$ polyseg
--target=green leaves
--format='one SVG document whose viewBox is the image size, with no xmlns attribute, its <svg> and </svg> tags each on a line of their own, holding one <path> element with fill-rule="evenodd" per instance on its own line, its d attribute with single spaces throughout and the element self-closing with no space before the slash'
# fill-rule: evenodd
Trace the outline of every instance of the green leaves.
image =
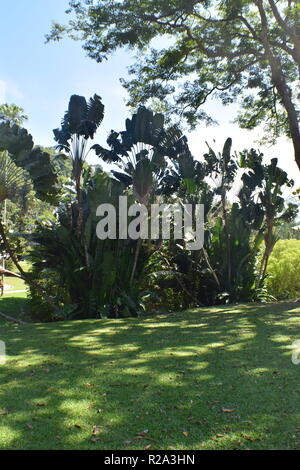
<svg viewBox="0 0 300 470">
<path fill-rule="evenodd" d="M 51 161 L 51 157 L 48 153 L 43 151 L 38 147 L 36 147 L 20 161 L 17 163 L 28 172 L 32 180 L 37 197 L 42 200 L 53 204 L 57 203 L 57 199 L 60 189 L 58 186 L 57 176 Z"/>
<path fill-rule="evenodd" d="M 83 228 L 83 217 L 84 219 L 82 200 L 83 200 L 82 181 L 84 163 L 89 152 L 87 149 L 87 141 L 94 138 L 96 132 L 104 117 L 104 106 L 99 96 L 95 94 L 88 103 L 84 97 L 76 95 L 72 95 L 70 99 L 68 109 L 62 122 L 61 129 L 56 129 L 53 131 L 55 139 L 58 144 L 57 148 L 62 151 L 63 150 L 71 157 L 73 174 L 75 185 L 78 212 L 77 229 L 77 236 L 81 237 Z M 105 150 L 99 146 L 91 148 L 95 150 L 100 154 Z"/>
<path fill-rule="evenodd" d="M 129 282 L 134 260 L 133 253 L 134 243 L 127 240 L 98 240 L 96 233 L 96 228 L 99 220 L 96 214 L 97 207 L 105 202 L 117 207 L 119 202 L 119 196 L 123 195 L 123 186 L 101 171 L 97 171 L 90 179 L 85 200 L 83 201 L 84 213 L 83 234 L 79 239 L 76 235 L 76 217 L 65 208 L 61 207 L 59 222 L 46 225 L 41 224 L 31 238 L 34 243 L 30 256 L 33 262 L 35 275 L 49 285 L 49 290 L 53 296 L 57 296 L 63 307 L 60 312 L 52 312 L 55 319 L 68 318 L 68 314 L 73 318 L 98 318 L 102 316 L 116 316 L 120 310 L 123 315 L 130 307 L 124 307 L 125 297 L 131 295 Z M 69 310 L 68 304 L 72 304 L 72 309 Z M 51 278 L 56 282 L 51 284 Z M 131 314 L 136 314 L 132 308 Z M 141 267 L 137 266 L 140 274 Z"/>
<path fill-rule="evenodd" d="M 132 118 L 126 120 L 126 127 L 125 131 L 119 133 L 112 131 L 107 140 L 110 149 L 106 149 L 97 144 L 92 147 L 100 158 L 107 163 L 116 163 L 124 172 L 116 171 L 111 172 L 117 179 L 128 187 L 132 185 L 137 197 L 139 201 L 147 201 L 151 193 L 154 189 L 154 183 L 156 183 L 156 191 L 159 186 L 167 190 L 168 182 L 171 182 L 168 161 L 174 163 L 179 160 L 183 163 L 184 158 L 191 159 L 191 157 L 186 138 L 177 126 L 172 126 L 165 129 L 165 118 L 161 113 L 155 114 L 150 110 L 144 107 L 140 107 L 137 112 Z M 164 182 L 163 187 L 160 183 Z"/>
<path fill-rule="evenodd" d="M 109 163 L 119 162 L 119 157 L 117 153 L 115 152 L 104 148 L 98 144 L 96 144 L 91 147 L 91 150 L 94 150 L 97 156 L 99 156 L 104 162 Z"/>
<path fill-rule="evenodd" d="M 24 114 L 24 109 L 13 104 L 10 105 L 6 104 L 2 104 L 4 105 L 0 105 L 0 121 L 3 121 L 12 124 L 16 124 L 20 126 L 21 126 L 24 121 L 28 119 L 28 118 L 29 117 Z"/>
<path fill-rule="evenodd" d="M 11 125 L 8 123 L 2 123 L 0 126 L 0 151 L 7 151 L 15 164 L 19 167 L 28 172 L 31 178 L 37 197 L 42 200 L 52 203 L 56 202 L 59 189 L 55 172 L 51 162 L 51 158 L 49 154 L 43 151 L 38 147 L 33 148 L 33 143 L 32 136 L 24 129 L 16 125 Z"/>
<path fill-rule="evenodd" d="M 15 156 L 15 158 L 24 153 L 32 151 L 33 146 L 33 140 L 31 136 L 26 129 L 22 128 L 17 125 L 11 125 L 8 123 L 0 123 L 0 150 L 7 150 L 10 154 Z"/>
<path fill-rule="evenodd" d="M 95 94 L 94 97 L 90 98 L 90 99 L 87 105 L 88 109 L 87 116 L 87 120 L 94 123 L 98 128 L 102 122 L 104 115 L 104 106 L 99 96 Z"/>
<path fill-rule="evenodd" d="M 89 139 L 93 139 L 96 131 L 103 119 L 104 115 L 104 106 L 100 97 L 96 94 L 87 102 L 84 97 L 76 95 L 72 95 L 70 99 L 68 109 L 62 121 L 61 129 L 54 129 L 54 136 L 60 150 L 65 150 L 70 151 L 70 141 L 73 135 L 80 136 L 87 140 Z"/>
<path fill-rule="evenodd" d="M 229 164 L 231 157 L 232 143 L 232 139 L 230 138 L 228 138 L 225 143 L 223 150 L 222 157 L 224 162 L 226 166 Z"/>
<path fill-rule="evenodd" d="M 9 199 L 15 195 L 18 190 L 24 185 L 26 180 L 24 173 L 21 168 L 17 167 L 17 166 L 8 155 L 7 152 L 0 152 L 0 202 L 2 202 L 6 199 Z"/>
<path fill-rule="evenodd" d="M 129 104 L 134 108 L 154 99 L 169 112 L 176 113 L 180 119 L 184 118 L 192 128 L 200 121 L 213 122 L 217 117 L 208 115 L 202 108 L 209 98 L 217 98 L 225 105 L 238 101 L 242 112 L 237 116 L 237 121 L 243 127 L 250 129 L 266 123 L 266 140 L 272 141 L 282 134 L 292 136 L 298 164 L 300 168 L 299 123 L 299 104 L 293 86 L 299 78 L 299 7 L 296 2 L 252 2 L 248 0 L 205 1 L 167 0 L 156 1 L 150 0 L 98 0 L 92 1 L 71 1 L 68 13 L 73 16 L 66 26 L 55 23 L 48 40 L 60 40 L 64 33 L 73 39 L 82 39 L 84 51 L 99 63 L 119 48 L 126 46 L 141 51 L 135 64 L 129 68 L 130 78 L 122 83 L 129 92 Z M 167 46 L 161 41 L 165 37 L 171 38 Z"/>
<path fill-rule="evenodd" d="M 68 128 L 70 134 L 76 134 L 82 123 L 84 121 L 87 119 L 88 108 L 86 100 L 83 96 L 74 95 L 70 98 L 68 110 L 63 121 L 63 127 L 65 124 Z"/>
<path fill-rule="evenodd" d="M 122 141 L 124 145 L 129 148 L 136 144 L 140 142 L 153 146 L 157 146 L 161 139 L 164 132 L 164 122 L 165 120 L 163 114 L 155 114 L 150 110 L 144 107 L 139 107 L 137 113 L 132 116 L 132 119 L 126 119 L 126 131 L 122 133 Z"/>
</svg>

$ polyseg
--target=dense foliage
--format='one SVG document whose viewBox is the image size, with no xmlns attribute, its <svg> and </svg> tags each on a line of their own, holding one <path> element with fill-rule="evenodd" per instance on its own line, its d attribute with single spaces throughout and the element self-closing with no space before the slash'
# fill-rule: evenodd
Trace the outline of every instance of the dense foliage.
<svg viewBox="0 0 300 470">
<path fill-rule="evenodd" d="M 266 138 L 271 139 L 285 133 L 291 137 L 294 145 L 296 161 L 300 169 L 300 134 L 298 92 L 300 64 L 300 13 L 299 2 L 287 0 L 227 0 L 222 2 L 214 0 L 102 0 L 71 0 L 68 12 L 73 17 L 66 26 L 54 23 L 49 39 L 59 40 L 66 32 L 70 37 L 83 41 L 83 47 L 90 57 L 101 62 L 117 49 L 125 46 L 138 51 L 138 60 L 130 69 L 132 79 L 124 83 L 130 94 L 130 104 L 137 106 L 153 99 L 166 107 L 174 115 L 184 116 L 192 126 L 200 119 L 211 122 L 212 116 L 206 115 L 203 105 L 209 98 L 219 98 L 224 105 L 238 101 L 241 106 L 238 121 L 242 127 L 252 129 L 264 122 L 267 126 Z"/>
<path fill-rule="evenodd" d="M 0 222 L 2 246 L 30 286 L 32 316 L 35 320 L 50 321 L 79 318 L 134 316 L 147 312 L 177 310 L 205 305 L 264 300 L 274 297 L 264 289 L 271 279 L 267 274 L 268 263 L 282 227 L 293 226 L 299 207 L 292 201 L 285 202 L 283 193 L 294 184 L 279 166 L 276 158 L 265 164 L 262 154 L 252 149 L 234 155 L 232 151 L 232 140 L 228 138 L 221 153 L 215 152 L 210 146 L 200 162 L 195 160 L 189 148 L 187 139 L 178 126 L 168 124 L 163 114 L 142 107 L 126 121 L 124 131 L 113 131 L 109 134 L 106 147 L 94 142 L 95 134 L 103 119 L 105 109 L 98 94 L 88 101 L 83 97 L 72 95 L 60 129 L 53 130 L 58 149 L 35 148 L 27 131 L 8 121 L 0 125 L 0 199 L 7 202 L 10 212 L 6 227 Z M 189 250 L 185 239 L 174 239 L 175 222 L 171 220 L 171 239 L 144 239 L 140 222 L 136 224 L 137 238 L 99 238 L 97 228 L 100 220 L 96 210 L 102 204 L 110 204 L 116 209 L 117 227 L 121 224 L 119 209 L 119 196 L 127 196 L 129 205 L 136 202 L 150 210 L 152 204 L 204 205 L 204 246 L 197 250 Z M 91 167 L 85 159 L 90 151 L 94 151 L 102 163 L 110 165 L 111 173 L 104 172 L 100 165 Z M 31 272 L 24 274 L 18 260 L 25 254 L 32 264 Z M 128 225 L 136 219 L 132 214 L 126 214 Z M 8 233 L 7 227 L 13 228 L 15 234 Z M 152 223 L 151 214 L 147 222 Z"/>
<path fill-rule="evenodd" d="M 66 157 L 74 171 L 65 176 L 65 194 L 56 210 L 56 219 L 39 224 L 29 239 L 34 243 L 31 254 L 33 269 L 32 276 L 48 294 L 57 308 L 39 309 L 44 300 L 35 288 L 31 289 L 32 306 L 35 312 L 43 311 L 42 319 L 80 318 L 106 316 L 112 317 L 137 315 L 143 311 L 169 310 L 231 302 L 259 300 L 263 288 L 268 260 L 277 239 L 276 226 L 293 221 L 297 212 L 296 204 L 285 204 L 282 194 L 284 189 L 294 184 L 279 167 L 276 159 L 265 165 L 263 155 L 253 150 L 232 155 L 232 141 L 228 138 L 220 154 L 209 148 L 202 161 L 196 161 L 190 152 L 187 140 L 178 127 L 165 125 L 165 117 L 142 107 L 127 122 L 123 132 L 112 131 L 107 140 L 108 148 L 95 144 L 91 147 L 102 161 L 111 165 L 111 175 L 106 174 L 100 167 L 91 167 L 80 157 L 78 166 L 70 147 L 60 143 L 60 150 L 66 150 Z M 119 198 L 122 194 L 128 196 L 132 202 L 142 203 L 149 207 L 154 203 L 203 204 L 205 209 L 205 233 L 203 250 L 187 251 L 184 240 L 141 240 L 99 240 L 95 231 L 100 218 L 96 217 L 97 207 L 103 203 L 119 208 Z M 72 97 L 67 115 L 75 112 L 79 120 L 75 127 L 81 130 L 82 115 L 80 105 L 87 109 L 85 99 Z M 82 133 L 81 148 L 85 149 L 87 141 L 94 135 Z M 260 266 L 257 266 L 257 256 L 263 251 Z M 74 176 L 79 167 L 79 180 Z M 69 131 L 65 144 L 72 137 Z M 73 139 L 78 143 L 77 130 Z M 58 141 L 58 130 L 54 133 Z M 235 185 L 239 177 L 240 186 Z M 72 191 L 72 181 L 76 185 Z"/>
<path fill-rule="evenodd" d="M 266 287 L 269 293 L 279 300 L 292 299 L 300 296 L 300 240 L 289 239 L 291 240 L 282 240 L 278 241 L 270 257 L 270 258 L 267 270 Z"/>
</svg>

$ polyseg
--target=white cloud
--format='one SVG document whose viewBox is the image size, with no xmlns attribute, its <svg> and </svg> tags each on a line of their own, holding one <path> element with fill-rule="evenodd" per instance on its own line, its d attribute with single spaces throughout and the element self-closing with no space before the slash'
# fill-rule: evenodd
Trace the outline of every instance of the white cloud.
<svg viewBox="0 0 300 470">
<path fill-rule="evenodd" d="M 8 80 L 0 79 L 0 104 L 7 103 L 15 103 L 19 105 L 23 105 L 19 103 L 24 99 L 24 96 L 22 92 L 14 81 Z"/>
</svg>

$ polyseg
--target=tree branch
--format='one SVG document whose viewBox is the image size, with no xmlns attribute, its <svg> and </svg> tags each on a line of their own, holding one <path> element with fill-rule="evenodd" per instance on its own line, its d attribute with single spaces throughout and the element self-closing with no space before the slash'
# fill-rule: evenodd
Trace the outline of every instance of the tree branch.
<svg viewBox="0 0 300 470">
<path fill-rule="evenodd" d="M 300 133 L 298 115 L 291 96 L 291 91 L 288 85 L 282 69 L 280 58 L 274 55 L 269 38 L 269 31 L 267 15 L 264 9 L 262 0 L 254 0 L 257 6 L 260 14 L 262 30 L 261 34 L 261 38 L 270 64 L 272 76 L 272 80 L 282 101 L 284 107 L 287 112 L 289 120 L 289 126 L 295 150 L 295 159 L 300 169 Z"/>
<path fill-rule="evenodd" d="M 21 320 L 17 319 L 16 319 L 1 312 L 0 313 L 0 317 L 4 318 L 7 321 L 22 325 L 26 325 L 27 323 Z"/>
<path fill-rule="evenodd" d="M 288 23 L 283 19 L 278 9 L 274 0 L 268 0 L 275 18 L 277 22 L 287 34 L 290 38 L 294 44 L 295 48 L 293 57 L 298 63 L 300 68 L 300 39 L 296 32 L 295 32 L 294 28 L 290 27 Z M 300 71 L 299 73 L 299 78 L 300 76 Z"/>
</svg>

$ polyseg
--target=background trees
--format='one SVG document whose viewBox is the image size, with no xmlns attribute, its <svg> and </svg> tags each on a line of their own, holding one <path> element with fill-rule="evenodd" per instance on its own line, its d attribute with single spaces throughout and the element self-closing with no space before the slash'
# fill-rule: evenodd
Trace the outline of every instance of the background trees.
<svg viewBox="0 0 300 470">
<path fill-rule="evenodd" d="M 111 174 L 106 174 L 100 167 L 91 167 L 80 158 L 80 200 L 77 192 L 71 197 L 62 197 L 55 210 L 56 216 L 52 221 L 37 224 L 29 239 L 34 242 L 30 257 L 33 264 L 32 276 L 41 287 L 51 293 L 53 301 L 60 309 L 41 307 L 40 295 L 33 286 L 31 293 L 33 310 L 44 314 L 35 318 L 50 320 L 107 316 L 114 317 L 140 314 L 145 309 L 149 312 L 157 310 L 179 309 L 198 306 L 256 300 L 260 298 L 269 257 L 277 240 L 275 229 L 279 223 L 293 221 L 297 213 L 296 206 L 285 204 L 282 194 L 286 187 L 292 187 L 293 183 L 277 165 L 277 159 L 273 159 L 270 164 L 263 163 L 263 155 L 253 150 L 245 151 L 238 155 L 232 153 L 232 139 L 226 140 L 222 152 L 215 152 L 210 146 L 202 161 L 196 161 L 190 152 L 187 140 L 178 127 L 166 125 L 164 116 L 142 107 L 125 124 L 125 130 L 120 132 L 112 131 L 107 139 L 108 149 L 97 143 L 91 147 L 104 163 L 111 165 Z M 131 201 L 149 205 L 153 203 L 203 204 L 205 209 L 205 242 L 202 250 L 193 252 L 187 251 L 183 240 L 115 240 L 99 240 L 96 235 L 97 218 L 95 213 L 101 203 L 110 203 L 118 210 L 120 195 L 127 195 Z M 64 185 L 69 188 L 74 178 L 74 172 L 65 172 Z M 55 132 L 59 139 L 66 138 L 63 129 Z M 83 211 L 78 235 L 79 204 Z M 70 153 L 70 145 L 64 147 L 62 139 L 60 147 Z M 83 103 L 84 98 L 75 97 L 77 102 Z M 57 162 L 66 161 L 61 155 Z M 256 268 L 260 259 L 261 269 Z M 74 157 L 69 160 L 74 165 Z M 80 148 L 85 148 L 85 141 Z M 77 147 L 77 136 L 74 141 Z"/>
<path fill-rule="evenodd" d="M 0 121 L 9 122 L 7 123 L 21 125 L 28 119 L 27 115 L 24 114 L 24 109 L 13 104 L 9 105 L 10 104 L 2 104 L 4 105 L 0 105 Z"/>
<path fill-rule="evenodd" d="M 198 306 L 268 299 L 268 292 L 264 291 L 268 262 L 278 238 L 277 227 L 283 223 L 292 225 L 298 212 L 298 205 L 284 201 L 284 191 L 294 184 L 279 167 L 276 157 L 269 163 L 264 163 L 262 154 L 252 149 L 236 154 L 232 153 L 232 139 L 227 139 L 221 152 L 216 152 L 210 146 L 201 161 L 196 161 L 190 151 L 187 140 L 178 126 L 170 125 L 163 115 L 142 107 L 126 121 L 124 130 L 120 132 L 112 131 L 107 140 L 108 148 L 93 142 L 96 130 L 103 118 L 105 108 L 97 94 L 88 103 L 84 97 L 73 94 L 60 128 L 53 131 L 61 154 L 52 149 L 34 148 L 32 138 L 25 129 L 9 122 L 0 123 L 0 199 L 20 203 L 20 212 L 28 213 L 30 193 L 35 200 L 41 200 L 44 206 L 39 205 L 39 213 L 44 216 L 31 224 L 19 223 L 14 210 L 11 223 L 14 230 L 21 228 L 32 266 L 31 272 L 25 273 L 19 263 L 19 252 L 0 220 L 0 233 L 4 247 L 30 286 L 32 316 L 35 320 L 52 321 L 77 318 L 112 317 L 139 315 L 142 311 L 175 310 Z M 121 195 L 126 195 L 132 203 L 139 202 L 148 206 L 152 203 L 177 204 L 204 204 L 205 233 L 203 249 L 197 251 L 187 251 L 184 240 L 142 240 L 142 236 L 135 240 L 98 240 L 96 228 L 99 220 L 96 216 L 98 205 L 110 203 L 117 209 Z M 111 173 L 105 173 L 99 165 L 91 166 L 86 161 L 88 142 L 101 161 L 111 165 Z"/>
<path fill-rule="evenodd" d="M 0 126 L 0 150 L 2 157 L 2 176 L 1 180 L 2 194 L 1 203 L 6 202 L 6 200 L 15 198 L 16 194 L 14 190 L 23 188 L 25 192 L 30 190 L 30 184 L 25 184 L 30 180 L 37 198 L 43 201 L 54 204 L 58 202 L 58 195 L 60 190 L 57 177 L 49 154 L 38 147 L 34 147 L 32 137 L 26 130 L 15 123 L 23 120 L 25 116 L 21 116 L 22 108 L 5 106 L 2 109 L 8 112 L 8 117 L 3 116 Z M 0 225 L 0 232 L 2 248 L 2 253 L 7 254 L 20 273 L 22 278 L 29 284 L 35 284 L 35 288 L 39 291 L 44 300 L 54 306 L 51 300 L 47 296 L 44 290 L 40 288 L 24 270 L 20 264 L 17 252 L 12 244 L 8 233 L 5 226 L 6 218 L 5 212 L 1 214 Z"/>
<path fill-rule="evenodd" d="M 300 279 L 299 275 L 300 265 L 300 240 L 291 239 L 289 240 L 281 240 L 277 242 L 273 252 L 270 257 L 267 269 L 267 276 L 265 282 L 266 289 L 269 293 L 279 300 L 299 297 L 300 293 Z"/>
<path fill-rule="evenodd" d="M 197 252 L 188 252 L 180 242 L 165 243 L 161 250 L 155 253 L 149 264 L 149 272 L 153 288 L 158 290 L 170 308 L 187 308 L 192 306 L 231 302 L 251 301 L 259 298 L 262 292 L 268 260 L 277 240 L 276 226 L 284 221 L 294 220 L 298 212 L 297 205 L 284 203 L 281 193 L 294 183 L 288 179 L 286 173 L 277 167 L 277 159 L 273 159 L 271 164 L 263 164 L 263 155 L 253 150 L 245 151 L 238 155 L 231 152 L 232 141 L 228 138 L 222 152 L 217 153 L 210 147 L 202 162 L 191 161 L 187 166 L 189 172 L 179 171 L 177 175 L 177 188 L 173 196 L 186 203 L 205 204 L 205 241 L 203 249 Z M 187 185 L 185 175 L 193 176 L 193 185 Z M 236 180 L 240 180 L 241 184 L 236 186 Z M 260 269 L 256 267 L 259 259 Z M 179 288 L 180 296 L 176 296 Z"/>
<path fill-rule="evenodd" d="M 141 52 L 135 65 L 130 68 L 132 79 L 124 84 L 130 94 L 130 104 L 134 106 L 146 103 L 153 98 L 163 103 L 166 109 L 184 118 L 193 126 L 200 119 L 210 122 L 212 118 L 203 111 L 202 106 L 210 96 L 219 98 L 225 105 L 239 100 L 241 111 L 237 119 L 241 126 L 250 129 L 264 122 L 268 129 L 268 136 L 275 138 L 281 134 L 290 136 L 294 145 L 296 161 L 300 169 L 300 140 L 298 94 L 300 63 L 300 13 L 298 1 L 280 0 L 276 2 L 272 0 L 227 0 L 223 2 L 188 0 L 150 0 L 100 1 L 71 1 L 68 13 L 75 15 L 66 27 L 55 23 L 48 39 L 60 40 L 65 33 L 83 40 L 83 46 L 89 56 L 100 62 L 119 47 L 128 46 Z M 160 41 L 153 42 L 158 37 Z"/>
</svg>

